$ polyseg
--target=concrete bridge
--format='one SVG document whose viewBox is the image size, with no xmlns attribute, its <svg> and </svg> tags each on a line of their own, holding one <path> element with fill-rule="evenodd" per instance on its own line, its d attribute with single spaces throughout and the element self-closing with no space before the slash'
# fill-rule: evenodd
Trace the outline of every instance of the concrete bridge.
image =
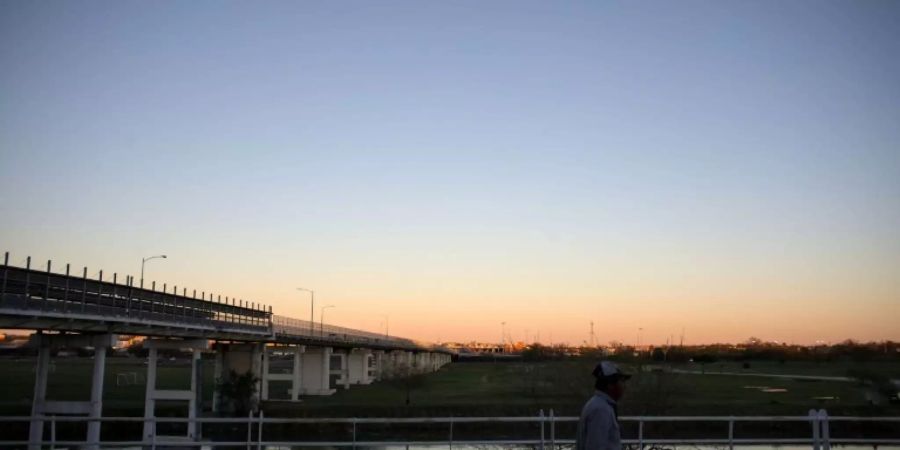
<svg viewBox="0 0 900 450">
<path fill-rule="evenodd" d="M 145 418 L 153 418 L 157 401 L 179 401 L 188 405 L 188 419 L 197 417 L 200 411 L 201 352 L 215 352 L 215 377 L 220 380 L 232 371 L 239 374 L 250 372 L 259 378 L 256 400 L 270 400 L 270 385 L 274 382 L 289 383 L 289 397 L 278 400 L 299 401 L 301 395 L 330 395 L 340 388 L 368 384 L 378 379 L 433 372 L 451 361 L 453 350 L 412 340 L 359 330 L 314 323 L 273 314 L 271 306 L 194 290 L 152 283 L 149 288 L 136 287 L 134 277 L 115 274 L 105 280 L 101 270 L 97 279 L 89 278 L 87 267 L 79 274 L 73 274 L 68 264 L 62 273 L 54 272 L 51 260 L 43 268 L 33 268 L 29 256 L 24 267 L 11 266 L 6 252 L 0 272 L 0 329 L 36 330 L 29 343 L 38 349 L 32 410 L 30 442 L 40 442 L 44 433 L 44 417 L 55 415 L 80 415 L 97 419 L 101 418 L 106 349 L 115 344 L 117 334 L 146 336 L 143 345 L 149 352 L 146 377 Z M 90 402 L 53 401 L 46 398 L 46 389 L 52 351 L 64 348 L 93 347 L 94 354 Z M 178 349 L 191 353 L 190 390 L 164 390 L 156 388 L 157 358 L 160 349 Z M 100 420 L 88 423 L 87 442 L 99 443 Z M 195 422 L 188 421 L 186 440 L 199 440 L 201 431 Z M 146 421 L 144 427 L 144 439 L 152 441 L 156 435 L 154 422 Z M 220 409 L 222 400 L 215 395 L 212 409 Z"/>
</svg>

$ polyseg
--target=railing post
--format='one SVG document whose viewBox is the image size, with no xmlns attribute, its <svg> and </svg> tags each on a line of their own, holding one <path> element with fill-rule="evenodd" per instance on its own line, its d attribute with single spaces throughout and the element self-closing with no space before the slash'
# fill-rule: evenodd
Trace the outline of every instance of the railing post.
<svg viewBox="0 0 900 450">
<path fill-rule="evenodd" d="M 47 264 L 47 270 L 45 286 L 44 297 L 42 305 L 42 310 L 44 309 L 49 299 L 50 278 L 51 274 L 51 267 L 52 261 L 48 259 Z"/>
<path fill-rule="evenodd" d="M 831 450 L 830 439 L 829 421 L 827 411 L 821 408 L 818 412 L 818 417 L 819 415 L 821 429 L 820 436 L 823 450 Z"/>
<path fill-rule="evenodd" d="M 4 261 L 3 266 L 4 264 L 3 275 L 2 286 L 0 286 L 0 296 L 5 294 L 8 276 L 9 254 L 9 252 L 5 252 Z"/>
<path fill-rule="evenodd" d="M 30 298 L 30 293 L 29 289 L 30 281 L 30 274 L 31 258 L 29 255 L 26 260 L 26 268 L 27 270 L 25 276 L 25 286 L 26 306 Z"/>
<path fill-rule="evenodd" d="M 128 286 L 126 304 L 126 315 L 130 314 L 131 303 L 133 291 L 133 282 L 132 278 L 129 274 L 126 278 L 126 285 Z"/>
<path fill-rule="evenodd" d="M 540 409 L 539 414 L 540 436 L 540 445 L 539 450 L 544 450 L 545 433 L 544 426 L 545 418 L 543 409 Z"/>
<path fill-rule="evenodd" d="M 732 415 L 730 418 L 729 416 L 728 429 L 729 450 L 733 450 L 734 448 L 734 418 Z"/>
<path fill-rule="evenodd" d="M 103 279 L 103 270 L 99 270 L 99 280 L 97 298 L 96 311 L 99 315 L 100 311 L 101 313 L 100 309 L 102 305 Z"/>
<path fill-rule="evenodd" d="M 162 307 L 162 313 L 164 316 L 166 311 L 165 306 L 165 298 L 167 294 L 167 283 L 163 283 L 162 290 L 162 301 L 160 302 Z M 158 298 L 155 294 L 151 303 L 151 319 L 154 312 L 154 305 L 157 301 L 159 297 Z"/>
<path fill-rule="evenodd" d="M 86 306 L 87 276 L 88 271 L 87 267 L 84 267 L 83 272 L 83 277 L 81 303 L 81 312 L 84 313 Z"/>
<path fill-rule="evenodd" d="M 817 412 L 811 408 L 808 415 L 809 416 L 812 428 L 812 446 L 813 450 L 820 450 L 820 443 L 819 432 L 820 430 L 818 416 Z"/>
<path fill-rule="evenodd" d="M 246 445 L 247 450 L 251 450 L 252 434 L 252 425 L 253 413 L 251 410 L 248 414 L 247 428 Z"/>
<path fill-rule="evenodd" d="M 69 308 L 69 303 L 70 279 L 70 265 L 68 262 L 66 265 L 66 272 L 64 297 L 64 301 L 63 303 L 65 312 L 68 312 Z"/>
<path fill-rule="evenodd" d="M 451 415 L 449 423 L 449 440 L 448 444 L 450 449 L 452 449 L 453 445 L 453 429 L 454 425 L 453 418 Z"/>
<path fill-rule="evenodd" d="M 261 409 L 259 412 L 258 419 L 257 442 L 257 450 L 262 450 L 262 439 L 263 427 L 264 413 Z"/>
<path fill-rule="evenodd" d="M 118 273 L 114 272 L 113 277 L 113 282 L 112 280 L 113 285 L 112 298 L 112 305 L 114 308 L 117 307 L 118 293 L 117 274 Z"/>
<path fill-rule="evenodd" d="M 51 450 L 55 450 L 56 434 L 55 416 L 51 415 L 50 418 L 50 446 Z"/>
<path fill-rule="evenodd" d="M 644 424 L 643 417 L 642 417 L 638 419 L 638 426 L 639 424 L 638 433 L 638 440 L 639 450 L 643 450 L 644 445 L 643 444 L 643 426 Z"/>
<path fill-rule="evenodd" d="M 352 447 L 350 447 L 356 449 L 357 431 L 357 423 L 356 418 L 352 418 Z"/>
<path fill-rule="evenodd" d="M 550 444 L 551 450 L 555 450 L 555 419 L 554 410 L 551 408 L 549 412 L 550 434 Z"/>
</svg>

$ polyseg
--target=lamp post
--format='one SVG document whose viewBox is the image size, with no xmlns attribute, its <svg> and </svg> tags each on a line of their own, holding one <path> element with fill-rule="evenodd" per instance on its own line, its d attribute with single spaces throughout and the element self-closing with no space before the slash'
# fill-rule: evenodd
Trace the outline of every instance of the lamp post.
<svg viewBox="0 0 900 450">
<path fill-rule="evenodd" d="M 324 335 L 324 313 L 325 309 L 335 307 L 335 305 L 327 305 L 321 307 L 320 316 L 320 336 L 323 337 Z"/>
<path fill-rule="evenodd" d="M 310 335 L 314 335 L 314 291 L 300 287 L 296 288 L 299 291 L 309 292 L 311 294 L 310 317 Z"/>
<path fill-rule="evenodd" d="M 140 287 L 143 288 L 144 282 L 144 270 L 146 262 L 150 260 L 159 258 L 160 259 L 165 259 L 168 257 L 165 255 L 158 255 L 154 256 L 146 257 L 142 258 L 142 262 L 140 282 Z"/>
<path fill-rule="evenodd" d="M 504 353 L 506 352 L 506 347 L 505 328 L 506 322 L 504 321 L 505 322 L 501 322 L 501 352 Z"/>
<path fill-rule="evenodd" d="M 385 320 L 385 337 L 388 338 L 389 336 L 389 316 L 387 315 L 382 315 L 382 316 Z"/>
</svg>

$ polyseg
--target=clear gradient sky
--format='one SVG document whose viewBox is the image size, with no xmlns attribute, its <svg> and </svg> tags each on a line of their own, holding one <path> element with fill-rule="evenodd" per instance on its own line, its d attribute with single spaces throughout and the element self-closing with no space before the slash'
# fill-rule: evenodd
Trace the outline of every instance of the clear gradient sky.
<svg viewBox="0 0 900 450">
<path fill-rule="evenodd" d="M 3 1 L 0 5 L 0 243 L 18 265 L 27 257 L 137 275 L 141 257 L 166 252 L 170 259 L 148 263 L 148 279 L 269 303 L 280 313 L 308 318 L 308 299 L 296 286 L 316 289 L 318 304 L 335 304 L 326 317 L 339 324 L 378 330 L 388 314 L 391 334 L 429 340 L 500 340 L 501 321 L 515 340 L 540 333 L 541 341 L 581 343 L 594 320 L 598 340 L 634 343 L 641 327 L 643 342 L 660 343 L 686 329 L 686 342 L 741 341 L 751 336 L 793 342 L 900 339 L 900 1 L 448 2 Z"/>
</svg>

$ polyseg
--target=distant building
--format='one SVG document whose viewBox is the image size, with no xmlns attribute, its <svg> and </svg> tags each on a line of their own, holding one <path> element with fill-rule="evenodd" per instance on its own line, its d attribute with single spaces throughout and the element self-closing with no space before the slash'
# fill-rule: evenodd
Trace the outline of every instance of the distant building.
<svg viewBox="0 0 900 450">
<path fill-rule="evenodd" d="M 444 343 L 445 347 L 455 350 L 461 353 L 478 353 L 483 354 L 500 353 L 504 353 L 504 346 L 501 344 L 476 342 L 472 341 L 467 343 Z"/>
</svg>

